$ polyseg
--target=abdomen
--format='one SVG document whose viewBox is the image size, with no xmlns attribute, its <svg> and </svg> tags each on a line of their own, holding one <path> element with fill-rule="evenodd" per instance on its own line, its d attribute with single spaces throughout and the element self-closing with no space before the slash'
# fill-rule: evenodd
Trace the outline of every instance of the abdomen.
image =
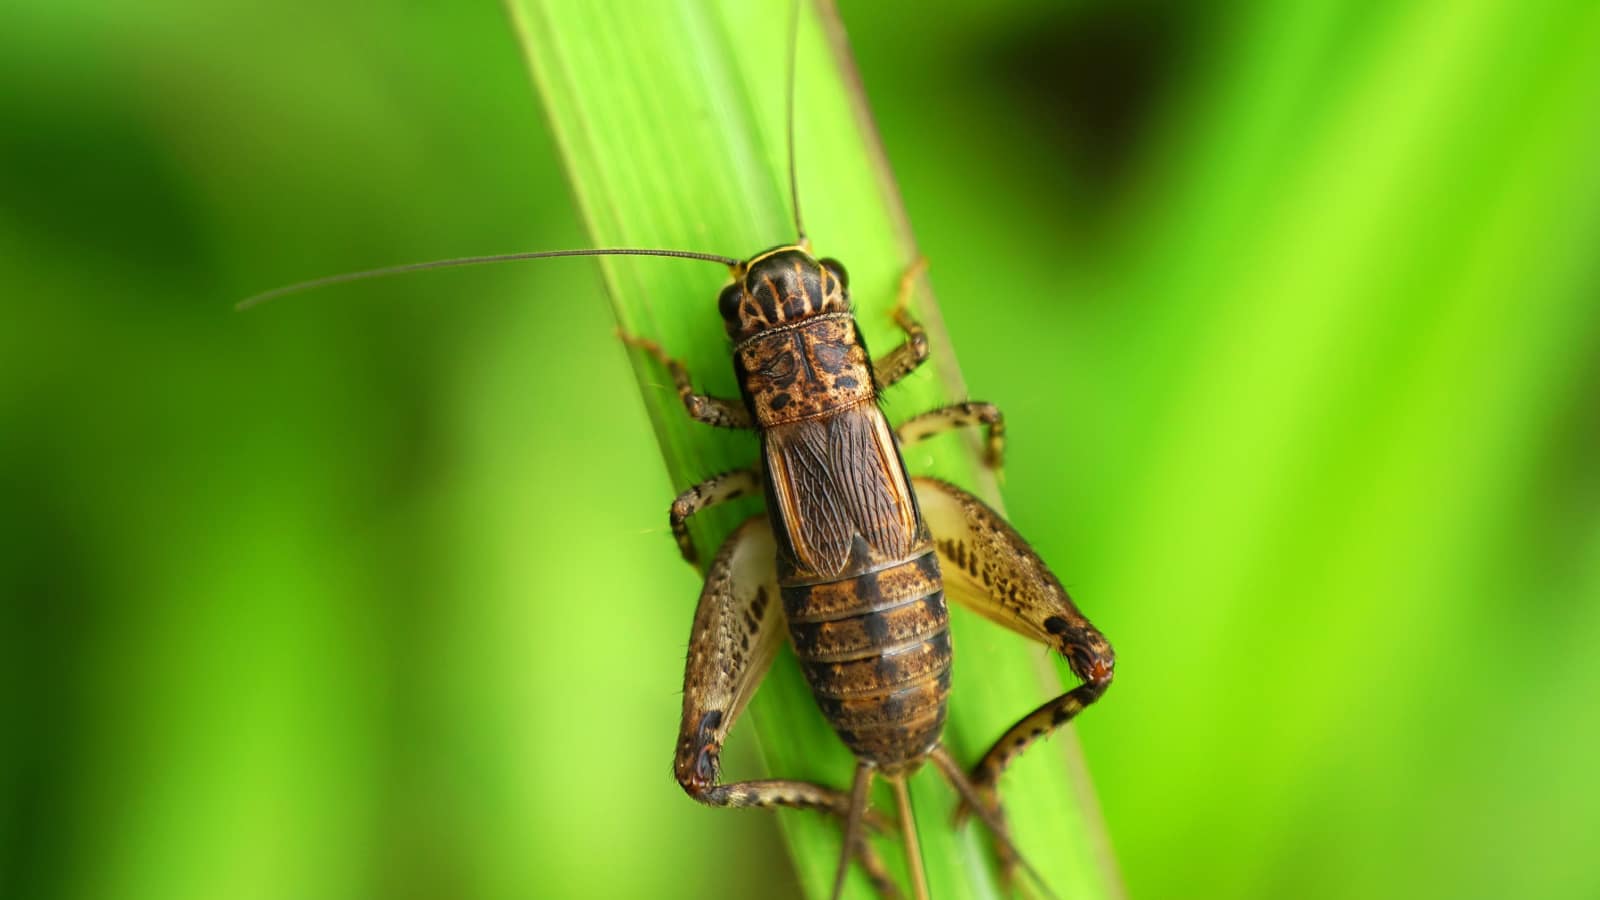
<svg viewBox="0 0 1600 900">
<path fill-rule="evenodd" d="M 840 737 L 857 757 L 875 763 L 890 775 L 921 760 L 940 740 L 949 688 L 951 653 L 947 610 L 937 558 L 930 542 L 915 547 L 906 560 L 816 583 L 780 584 L 792 643 L 819 706 Z"/>
</svg>

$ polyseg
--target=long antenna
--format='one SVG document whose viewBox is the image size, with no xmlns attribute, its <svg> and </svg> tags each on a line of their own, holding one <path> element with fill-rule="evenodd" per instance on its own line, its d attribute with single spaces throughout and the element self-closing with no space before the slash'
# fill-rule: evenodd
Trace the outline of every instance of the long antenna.
<svg viewBox="0 0 1600 900">
<path fill-rule="evenodd" d="M 793 0 L 791 11 L 790 40 L 788 51 L 787 82 L 786 135 L 788 162 L 788 175 L 793 216 L 797 234 L 797 244 L 804 246 L 808 243 L 803 223 L 799 199 L 796 171 L 795 136 L 795 123 L 797 51 L 801 0 Z"/>
<path fill-rule="evenodd" d="M 581 256 L 651 256 L 700 260 L 718 263 L 732 268 L 741 264 L 742 260 L 715 254 L 673 250 L 622 248 L 618 249 L 591 249 L 526 252 L 466 257 L 407 264 L 322 277 L 277 288 L 249 297 L 236 304 L 235 310 L 243 311 L 276 298 L 336 284 L 427 270 L 514 261 Z"/>
</svg>

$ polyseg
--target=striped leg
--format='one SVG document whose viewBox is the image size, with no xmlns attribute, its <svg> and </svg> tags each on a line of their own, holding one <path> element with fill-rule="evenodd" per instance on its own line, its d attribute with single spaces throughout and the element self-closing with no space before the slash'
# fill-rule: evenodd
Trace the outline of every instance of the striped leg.
<svg viewBox="0 0 1600 900">
<path fill-rule="evenodd" d="M 618 331 L 619 336 L 625 344 L 645 351 L 666 368 L 673 379 L 675 387 L 690 417 L 702 423 L 716 427 L 747 430 L 755 427 L 743 400 L 722 398 L 695 393 L 687 369 L 680 361 L 669 356 L 656 342 Z"/>
<path fill-rule="evenodd" d="M 919 477 L 914 480 L 920 507 L 933 533 L 948 596 L 994 622 L 1057 650 L 1084 683 L 1036 708 L 1007 730 L 973 768 L 969 779 L 988 819 L 999 819 L 998 780 L 1009 763 L 1028 746 L 1063 725 L 1101 697 L 1113 679 L 1114 654 L 1108 642 L 1080 611 L 1040 558 L 1014 529 L 976 497 L 942 481 Z M 971 800 L 963 803 L 961 815 L 970 810 Z"/>
<path fill-rule="evenodd" d="M 888 388 L 901 380 L 917 368 L 928 358 L 930 352 L 925 330 L 909 314 L 909 302 L 917 280 L 927 268 L 926 260 L 919 257 L 903 274 L 900 282 L 896 305 L 893 311 L 893 318 L 906 334 L 906 341 L 875 362 L 873 366 L 880 390 Z"/>
<path fill-rule="evenodd" d="M 981 425 L 986 426 L 985 449 L 985 463 L 992 468 L 999 468 L 1003 462 L 1005 439 L 1004 417 L 1000 410 L 989 402 L 968 402 L 954 404 L 922 413 L 904 422 L 895 430 L 902 447 L 957 428 Z"/>
<path fill-rule="evenodd" d="M 760 491 L 762 485 L 755 469 L 740 469 L 716 475 L 687 489 L 676 498 L 671 506 L 669 516 L 670 526 L 684 559 L 694 566 L 698 561 L 698 555 L 688 530 L 687 520 L 700 511 L 725 502 Z"/>
<path fill-rule="evenodd" d="M 683 711 L 674 765 L 677 781 L 692 798 L 711 807 L 819 809 L 849 820 L 852 808 L 851 795 L 833 788 L 804 781 L 773 779 L 720 784 L 720 752 L 725 738 L 762 680 L 783 640 L 784 629 L 774 563 L 776 552 L 771 528 L 765 516 L 755 516 L 743 523 L 725 542 L 710 567 L 695 616 L 685 673 Z M 881 895 L 898 896 L 898 890 L 880 858 L 865 840 L 854 840 L 854 852 Z M 889 827 L 883 818 L 868 814 L 862 820 L 879 830 Z"/>
</svg>

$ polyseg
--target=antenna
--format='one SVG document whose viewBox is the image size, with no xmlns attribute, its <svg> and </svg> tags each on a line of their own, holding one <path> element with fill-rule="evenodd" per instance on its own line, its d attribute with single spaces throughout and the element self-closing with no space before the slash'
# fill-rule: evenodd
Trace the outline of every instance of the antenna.
<svg viewBox="0 0 1600 900">
<path fill-rule="evenodd" d="M 797 234 L 797 244 L 803 247 L 809 246 L 802 218 L 798 192 L 795 152 L 795 106 L 798 33 L 799 29 L 801 0 L 793 0 L 791 7 L 790 38 L 788 53 L 787 78 L 786 136 L 788 163 L 788 176 L 794 222 Z"/>
<path fill-rule="evenodd" d="M 742 264 L 742 260 L 715 254 L 672 250 L 625 248 L 613 249 L 591 249 L 527 252 L 465 257 L 400 265 L 322 277 L 277 288 L 251 296 L 235 304 L 236 311 L 243 311 L 280 297 L 337 284 L 427 270 L 515 261 L 565 257 L 590 256 L 651 256 L 700 260 L 719 263 L 732 269 Z"/>
</svg>

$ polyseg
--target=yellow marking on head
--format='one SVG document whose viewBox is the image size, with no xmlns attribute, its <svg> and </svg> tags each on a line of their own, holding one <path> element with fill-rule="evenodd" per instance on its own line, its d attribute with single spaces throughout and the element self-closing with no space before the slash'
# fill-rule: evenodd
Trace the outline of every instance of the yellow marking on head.
<svg viewBox="0 0 1600 900">
<path fill-rule="evenodd" d="M 742 321 L 758 321 L 766 322 L 765 317 L 755 299 L 747 293 L 742 293 L 739 310 L 739 316 Z"/>
<path fill-rule="evenodd" d="M 806 246 L 795 244 L 776 247 L 746 262 L 741 264 L 746 270 L 752 268 L 763 260 L 781 253 L 797 250 L 809 256 L 809 241 Z"/>
<path fill-rule="evenodd" d="M 779 322 L 787 321 L 784 313 L 783 306 L 786 298 L 778 292 L 775 284 L 769 276 L 764 276 L 764 283 L 774 298 L 773 307 L 773 312 Z"/>
<path fill-rule="evenodd" d="M 808 292 L 805 291 L 804 282 L 804 273 L 803 264 L 799 261 L 795 261 L 794 268 L 797 282 L 800 286 L 800 295 L 803 307 L 803 316 L 808 316 L 815 312 L 813 308 Z"/>
</svg>

